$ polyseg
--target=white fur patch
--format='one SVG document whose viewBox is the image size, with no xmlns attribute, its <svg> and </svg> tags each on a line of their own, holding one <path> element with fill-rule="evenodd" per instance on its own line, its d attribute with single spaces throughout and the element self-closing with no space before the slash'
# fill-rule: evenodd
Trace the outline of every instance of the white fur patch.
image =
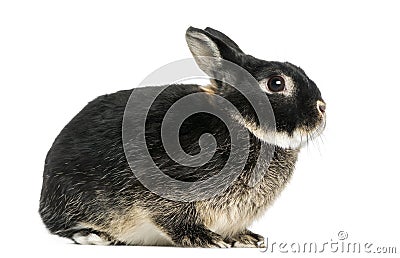
<svg viewBox="0 0 400 258">
<path fill-rule="evenodd" d="M 91 233 L 87 235 L 82 235 L 82 234 L 78 232 L 79 233 L 75 233 L 72 238 L 76 243 L 84 245 L 109 245 L 111 242 L 104 239 L 97 235 L 98 234 Z"/>
<path fill-rule="evenodd" d="M 307 143 L 307 135 L 302 133 L 297 130 L 294 132 L 292 136 L 290 136 L 285 132 L 269 132 L 260 128 L 248 128 L 256 137 L 267 143 L 275 145 L 287 149 L 285 148 L 290 148 L 294 149 L 302 147 L 303 145 Z"/>
<path fill-rule="evenodd" d="M 173 244 L 172 240 L 155 225 L 150 221 L 146 219 L 141 223 L 136 225 L 131 229 L 118 236 L 118 240 L 131 245 L 149 245 L 168 246 Z"/>
<path fill-rule="evenodd" d="M 237 115 L 234 116 L 237 121 L 251 132 L 255 136 L 266 143 L 281 147 L 287 149 L 287 148 L 296 149 L 301 147 L 309 141 L 311 136 L 306 133 L 299 130 L 294 131 L 293 135 L 289 136 L 287 132 L 268 131 L 261 128 L 243 119 L 243 117 Z"/>
</svg>

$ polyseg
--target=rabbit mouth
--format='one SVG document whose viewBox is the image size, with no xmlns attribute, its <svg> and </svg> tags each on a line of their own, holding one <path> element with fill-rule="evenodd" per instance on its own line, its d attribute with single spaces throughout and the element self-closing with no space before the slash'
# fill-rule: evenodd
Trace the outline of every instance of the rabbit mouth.
<svg viewBox="0 0 400 258">
<path fill-rule="evenodd" d="M 324 130 L 326 126 L 326 118 L 321 119 L 317 125 L 313 128 L 303 127 L 295 129 L 292 133 L 290 133 L 283 131 L 272 131 L 267 129 L 261 128 L 253 123 L 247 121 L 242 118 L 238 118 L 237 121 L 259 139 L 267 143 L 286 149 L 298 149 L 305 146 L 313 140 L 320 136 Z"/>
</svg>

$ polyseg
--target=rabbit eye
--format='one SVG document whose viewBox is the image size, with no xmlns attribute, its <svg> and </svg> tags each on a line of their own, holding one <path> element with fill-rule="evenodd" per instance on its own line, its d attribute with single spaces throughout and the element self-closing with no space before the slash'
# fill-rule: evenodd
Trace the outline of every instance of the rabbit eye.
<svg viewBox="0 0 400 258">
<path fill-rule="evenodd" d="M 268 88 L 271 92 L 279 92 L 284 90 L 285 88 L 285 79 L 280 76 L 274 76 L 270 77 L 267 84 Z"/>
</svg>

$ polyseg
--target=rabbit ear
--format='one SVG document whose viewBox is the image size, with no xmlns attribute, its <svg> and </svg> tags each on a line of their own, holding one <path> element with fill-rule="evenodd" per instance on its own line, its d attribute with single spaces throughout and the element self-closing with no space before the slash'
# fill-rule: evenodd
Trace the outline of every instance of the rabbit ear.
<svg viewBox="0 0 400 258">
<path fill-rule="evenodd" d="M 233 41 L 223 34 L 215 30 L 208 28 L 209 32 L 204 30 L 198 29 L 193 27 L 189 27 L 186 33 L 186 40 L 190 50 L 198 65 L 206 74 L 211 75 L 213 70 L 221 68 L 221 62 L 218 62 L 218 60 L 212 59 L 200 58 L 205 56 L 220 59 L 224 59 L 234 63 L 241 66 L 244 54 L 237 45 Z"/>
<path fill-rule="evenodd" d="M 235 42 L 223 33 L 219 31 L 209 27 L 208 27 L 204 30 L 216 38 L 220 39 L 220 40 L 233 49 L 240 53 L 244 54 L 244 53 Z"/>
</svg>

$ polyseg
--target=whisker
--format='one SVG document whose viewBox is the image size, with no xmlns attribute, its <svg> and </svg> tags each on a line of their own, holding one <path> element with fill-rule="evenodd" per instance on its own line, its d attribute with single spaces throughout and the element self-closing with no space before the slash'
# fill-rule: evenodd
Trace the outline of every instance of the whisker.
<svg viewBox="0 0 400 258">
<path fill-rule="evenodd" d="M 322 157 L 321 147 L 320 149 L 320 144 L 319 139 L 321 138 L 317 137 L 319 138 L 315 138 L 315 142 L 319 153 Z"/>
<path fill-rule="evenodd" d="M 309 133 L 305 133 L 306 140 L 307 150 L 309 153 L 309 148 L 308 146 L 310 141 L 311 141 L 313 145 L 318 151 L 320 155 L 322 155 L 321 146 L 321 144 L 324 144 L 324 137 L 323 133 L 326 127 L 326 119 L 324 119 L 323 123 L 320 124 L 316 129 Z M 302 137 L 304 136 L 302 135 L 301 135 Z"/>
</svg>

